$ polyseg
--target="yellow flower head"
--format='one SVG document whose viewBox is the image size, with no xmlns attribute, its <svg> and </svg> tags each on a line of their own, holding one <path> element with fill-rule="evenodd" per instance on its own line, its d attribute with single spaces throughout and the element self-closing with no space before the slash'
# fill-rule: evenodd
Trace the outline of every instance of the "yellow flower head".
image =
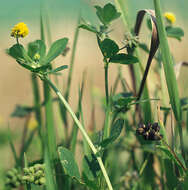
<svg viewBox="0 0 188 190">
<path fill-rule="evenodd" d="M 33 58 L 34 58 L 35 61 L 39 61 L 40 59 L 40 54 L 38 53 L 36 53 Z"/>
<path fill-rule="evenodd" d="M 21 22 L 17 24 L 12 28 L 11 35 L 11 36 L 17 38 L 22 37 L 22 38 L 28 35 L 29 31 L 29 30 L 26 24 L 22 22 Z"/>
<path fill-rule="evenodd" d="M 172 24 L 175 23 L 176 19 L 175 15 L 174 14 L 170 12 L 166 12 L 164 15 L 164 16 L 167 20 L 169 22 Z"/>
</svg>

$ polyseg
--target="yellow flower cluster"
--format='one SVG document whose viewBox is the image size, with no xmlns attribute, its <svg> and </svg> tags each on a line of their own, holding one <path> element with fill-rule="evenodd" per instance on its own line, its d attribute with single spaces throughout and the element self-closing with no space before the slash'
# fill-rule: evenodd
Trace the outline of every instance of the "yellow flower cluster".
<svg viewBox="0 0 188 190">
<path fill-rule="evenodd" d="M 170 12 L 166 12 L 164 15 L 164 16 L 167 20 L 169 22 L 172 24 L 175 23 L 176 19 L 175 15 L 174 14 Z"/>
<path fill-rule="evenodd" d="M 21 22 L 17 24 L 12 28 L 11 35 L 11 36 L 17 38 L 22 37 L 22 38 L 28 35 L 29 31 L 29 30 L 26 24 L 22 22 Z"/>
</svg>

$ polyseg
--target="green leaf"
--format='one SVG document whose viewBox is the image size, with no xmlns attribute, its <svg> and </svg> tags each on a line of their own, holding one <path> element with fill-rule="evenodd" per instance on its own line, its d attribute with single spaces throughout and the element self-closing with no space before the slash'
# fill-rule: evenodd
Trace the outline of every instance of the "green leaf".
<svg viewBox="0 0 188 190">
<path fill-rule="evenodd" d="M 51 65 L 49 64 L 48 64 L 34 68 L 32 68 L 32 72 L 46 71 L 47 69 L 51 67 Z"/>
<path fill-rule="evenodd" d="M 110 58 L 114 56 L 114 55 L 118 53 L 119 49 L 118 45 L 112 40 L 108 38 L 107 38 L 102 41 L 100 41 L 99 37 L 98 39 L 98 43 L 102 53 L 105 58 Z"/>
<path fill-rule="evenodd" d="M 181 166 L 174 156 L 169 150 L 167 147 L 159 145 L 155 146 L 161 150 L 161 151 L 165 153 L 166 157 L 172 161 L 177 164 L 177 165 L 183 174 L 183 172 L 184 172 L 181 167 Z M 182 155 L 180 158 L 180 154 L 175 153 L 177 154 L 176 155 L 186 169 L 185 163 L 182 157 Z M 183 162 L 181 161 L 183 160 Z"/>
<path fill-rule="evenodd" d="M 138 62 L 138 58 L 134 56 L 122 53 L 118 54 L 117 54 L 112 57 L 111 57 L 109 61 L 113 63 L 127 64 L 131 64 L 136 63 Z"/>
<path fill-rule="evenodd" d="M 11 48 L 7 50 L 7 54 L 16 59 L 17 62 L 23 67 L 33 72 L 45 71 L 50 65 L 48 64 L 40 66 L 42 65 L 40 64 L 35 62 L 30 58 L 35 55 L 33 54 L 36 52 L 36 48 L 32 49 L 36 44 L 35 45 L 31 44 L 29 46 L 30 51 L 29 49 L 30 56 L 28 55 L 23 46 L 19 44 L 16 44 L 11 47 Z M 45 52 L 43 51 L 45 51 L 41 41 L 39 39 L 37 43 L 40 44 L 40 48 L 39 52 L 42 56 Z"/>
<path fill-rule="evenodd" d="M 112 128 L 110 133 L 110 137 L 106 139 L 103 140 L 100 145 L 101 145 L 101 147 L 105 148 L 106 146 L 113 143 L 120 135 L 123 128 L 124 122 L 124 120 L 123 119 L 119 119 L 115 121 L 116 122 L 112 124 Z"/>
<path fill-rule="evenodd" d="M 98 33 L 97 28 L 89 24 L 80 24 L 79 27 L 80 28 L 84 29 L 97 34 Z"/>
<path fill-rule="evenodd" d="M 112 21 L 120 17 L 121 13 L 117 12 L 116 8 L 115 7 L 115 6 L 110 3 L 106 4 L 102 9 L 100 6 L 95 6 L 96 10 L 97 10 L 96 13 L 101 22 L 105 25 L 107 25 Z"/>
<path fill-rule="evenodd" d="M 73 155 L 72 152 L 67 149 L 63 147 L 59 147 L 58 150 L 61 163 L 61 164 L 64 169 L 65 173 L 69 176 L 73 178 L 75 178 L 79 181 L 81 180 L 80 175 L 78 167 Z"/>
<path fill-rule="evenodd" d="M 181 39 L 184 35 L 184 31 L 179 27 L 167 26 L 166 28 L 167 36 L 173 38 L 177 39 L 177 40 L 181 41 Z"/>
<path fill-rule="evenodd" d="M 160 109 L 160 110 L 164 111 L 168 111 L 168 112 L 172 109 L 169 107 L 165 107 L 161 106 Z"/>
<path fill-rule="evenodd" d="M 115 141 L 120 135 L 123 127 L 124 125 L 124 120 L 122 119 L 118 119 L 118 121 L 117 119 L 113 125 L 112 123 L 112 128 L 110 134 L 110 138 L 111 138 Z"/>
<path fill-rule="evenodd" d="M 19 44 L 17 44 L 13 45 L 10 49 L 8 49 L 7 53 L 9 53 L 7 54 L 14 58 L 18 61 L 22 63 L 32 63 L 32 59 L 28 56 L 26 51 L 23 46 Z"/>
<path fill-rule="evenodd" d="M 43 41 L 41 40 L 37 40 L 28 44 L 28 54 L 33 60 L 34 58 L 34 56 L 38 53 L 40 55 L 40 59 L 38 60 L 42 60 L 42 59 L 45 55 L 46 51 L 46 47 Z"/>
<path fill-rule="evenodd" d="M 47 64 L 54 60 L 57 56 L 59 56 L 63 51 L 65 49 L 68 42 L 68 38 L 63 38 L 61 39 L 60 39 L 54 42 L 51 46 L 46 56 L 42 61 L 42 64 Z"/>
<path fill-rule="evenodd" d="M 186 98 L 181 98 L 180 101 L 182 107 L 187 105 L 188 103 L 188 97 L 184 97 Z"/>
<path fill-rule="evenodd" d="M 34 72 L 34 68 L 30 65 L 21 61 L 22 60 L 16 60 L 18 63 L 19 64 L 23 67 L 33 72 Z"/>
<path fill-rule="evenodd" d="M 14 111 L 12 112 L 11 117 L 17 117 L 22 118 L 26 116 L 32 112 L 33 110 L 33 108 L 28 106 L 16 105 L 16 107 Z"/>
<path fill-rule="evenodd" d="M 93 190 L 97 190 L 101 187 L 99 187 L 96 180 L 92 180 L 94 181 L 88 179 L 87 175 L 84 173 L 83 174 L 83 178 L 84 182 L 89 188 L 89 189 Z"/>
<path fill-rule="evenodd" d="M 186 177 L 185 175 L 184 180 L 182 184 L 182 189 L 188 189 L 188 172 L 186 172 Z"/>
<path fill-rule="evenodd" d="M 132 93 L 119 93 L 115 95 L 114 95 L 112 99 L 113 104 L 114 108 L 122 111 L 127 111 L 129 108 L 129 104 L 134 100 L 136 99 L 134 98 Z"/>
<path fill-rule="evenodd" d="M 85 175 L 86 177 L 87 175 L 88 180 L 92 181 L 96 180 L 97 176 L 99 175 L 100 167 L 97 160 L 95 155 L 93 154 L 88 154 L 90 155 L 85 155 L 83 161 L 83 172 Z"/>
<path fill-rule="evenodd" d="M 164 169 L 166 180 L 166 185 L 168 189 L 174 189 L 176 188 L 178 183 L 178 179 L 176 175 L 175 174 L 173 164 L 174 163 L 170 161 L 172 160 L 166 159 L 164 159 Z"/>
<path fill-rule="evenodd" d="M 139 43 L 139 47 L 146 52 L 149 53 L 149 49 L 147 45 L 144 43 Z"/>
<path fill-rule="evenodd" d="M 55 69 L 48 72 L 46 73 L 50 74 L 53 74 L 57 72 L 61 71 L 68 68 L 68 66 L 67 65 L 63 65 L 63 66 L 58 67 Z"/>
</svg>

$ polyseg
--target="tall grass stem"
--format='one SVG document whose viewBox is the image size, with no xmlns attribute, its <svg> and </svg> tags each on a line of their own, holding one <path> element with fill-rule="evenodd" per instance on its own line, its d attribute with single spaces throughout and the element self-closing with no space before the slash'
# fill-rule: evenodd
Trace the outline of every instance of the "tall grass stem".
<svg viewBox="0 0 188 190">
<path fill-rule="evenodd" d="M 54 91 L 57 95 L 66 108 L 68 112 L 69 112 L 73 119 L 75 123 L 76 123 L 82 134 L 86 140 L 91 149 L 94 154 L 95 155 L 96 155 L 98 151 L 97 150 L 93 144 L 90 138 L 86 132 L 84 128 L 80 122 L 77 118 L 75 114 L 72 110 L 68 103 L 60 92 L 54 85 L 49 78 L 45 78 L 45 80 Z M 113 190 L 111 183 L 105 168 L 101 158 L 102 157 L 96 156 L 97 159 L 100 167 L 105 179 L 108 186 L 109 190 Z"/>
<path fill-rule="evenodd" d="M 185 158 L 185 153 L 184 148 L 181 122 L 182 118 L 182 113 L 180 103 L 178 88 L 174 70 L 173 65 L 173 60 L 170 51 L 168 43 L 167 38 L 166 32 L 163 20 L 163 17 L 161 9 L 160 0 L 153 0 L 155 9 L 155 12 L 157 20 L 157 25 L 159 38 L 160 44 L 160 48 L 162 56 L 163 64 L 165 75 L 170 101 L 174 115 L 178 124 L 180 141 L 181 149 L 183 157 Z"/>
</svg>

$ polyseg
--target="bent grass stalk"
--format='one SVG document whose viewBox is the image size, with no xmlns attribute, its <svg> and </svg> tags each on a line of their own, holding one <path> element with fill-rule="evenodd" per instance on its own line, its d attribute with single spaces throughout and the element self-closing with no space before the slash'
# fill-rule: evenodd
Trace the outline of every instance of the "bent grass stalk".
<svg viewBox="0 0 188 190">
<path fill-rule="evenodd" d="M 94 154 L 95 155 L 96 155 L 98 151 L 97 150 L 93 144 L 90 138 L 86 132 L 84 128 L 80 122 L 77 118 L 75 114 L 72 110 L 68 103 L 65 99 L 61 93 L 51 81 L 50 79 L 45 77 L 45 82 L 47 82 L 51 88 L 52 88 L 59 98 L 64 105 L 67 110 L 71 115 L 74 121 L 77 125 L 81 132 L 84 137 L 89 145 L 91 149 Z M 96 156 L 98 162 L 105 179 L 108 187 L 110 189 L 108 190 L 113 190 L 111 183 L 105 168 L 101 158 L 102 157 Z"/>
</svg>

